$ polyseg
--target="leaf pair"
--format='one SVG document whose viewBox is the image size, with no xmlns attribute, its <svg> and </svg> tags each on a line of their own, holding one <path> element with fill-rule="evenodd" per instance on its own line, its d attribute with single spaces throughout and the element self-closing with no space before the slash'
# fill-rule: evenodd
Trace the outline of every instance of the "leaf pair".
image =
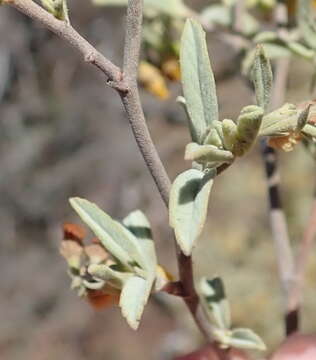
<svg viewBox="0 0 316 360">
<path fill-rule="evenodd" d="M 94 204 L 84 199 L 78 198 L 71 198 L 70 202 L 72 206 L 81 218 L 90 228 L 108 251 L 117 261 L 120 265 L 118 270 L 105 265 L 91 265 L 88 270 L 93 275 L 100 278 L 101 280 L 110 281 L 115 285 L 122 288 L 120 299 L 120 305 L 122 312 L 128 323 L 133 329 L 137 329 L 139 322 L 153 285 L 156 276 L 157 260 L 148 220 L 142 212 L 138 211 L 133 212 L 123 220 L 123 225 L 113 219 Z"/>
<path fill-rule="evenodd" d="M 225 292 L 224 286 L 222 280 L 218 277 L 211 280 L 204 278 L 201 279 L 199 288 L 199 292 L 203 309 L 209 320 L 212 327 L 212 334 L 215 340 L 219 342 L 223 348 L 233 347 L 247 349 L 265 350 L 266 347 L 261 338 L 250 329 L 242 328 L 235 328 L 231 329 L 231 318 L 230 307 Z"/>
</svg>

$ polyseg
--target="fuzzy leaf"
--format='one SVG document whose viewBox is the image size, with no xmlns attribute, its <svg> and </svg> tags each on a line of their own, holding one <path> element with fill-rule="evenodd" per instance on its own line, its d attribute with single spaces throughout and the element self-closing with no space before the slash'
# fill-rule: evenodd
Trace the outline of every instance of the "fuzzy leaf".
<svg viewBox="0 0 316 360">
<path fill-rule="evenodd" d="M 251 148 L 257 137 L 262 123 L 263 114 L 263 110 L 260 106 L 251 105 L 243 108 L 238 118 L 237 123 L 237 130 L 236 139 L 233 151 L 237 156 L 241 156 Z"/>
<path fill-rule="evenodd" d="M 273 81 L 273 77 L 270 62 L 266 56 L 264 50 L 262 46 L 258 45 L 257 48 L 252 70 L 252 79 L 254 83 L 257 102 L 257 104 L 261 107 L 266 111 L 268 108 L 270 100 Z"/>
<path fill-rule="evenodd" d="M 123 220 L 123 224 L 127 227 L 130 232 L 133 233 L 141 245 L 144 256 L 144 259 L 146 263 L 146 269 L 150 277 L 155 276 L 157 265 L 157 260 L 156 255 L 150 224 L 147 218 L 144 213 L 138 210 L 132 212 Z"/>
<path fill-rule="evenodd" d="M 184 96 L 186 101 L 187 110 L 189 114 L 190 130 L 193 141 L 200 143 L 207 127 L 214 121 L 218 119 L 218 107 L 215 82 L 209 59 L 205 37 L 205 33 L 200 24 L 193 20 L 187 20 L 184 29 L 181 42 L 180 59 L 183 89 Z"/>
<path fill-rule="evenodd" d="M 118 222 L 114 220 L 104 212 L 95 204 L 80 198 L 73 198 L 69 200 L 71 205 L 81 218 L 90 228 L 100 240 L 104 246 L 110 253 L 130 270 L 134 269 L 134 265 L 138 265 L 145 269 L 147 263 L 140 243 L 133 234 Z"/>
<path fill-rule="evenodd" d="M 122 290 L 119 304 L 121 308 L 122 314 L 126 319 L 129 325 L 135 330 L 137 330 L 144 308 L 148 300 L 152 285 L 153 284 L 140 277 L 134 276 L 127 280 Z"/>
<path fill-rule="evenodd" d="M 291 132 L 295 131 L 297 124 L 298 120 L 299 112 L 296 106 L 290 103 L 286 103 L 280 108 L 268 114 L 263 117 L 261 127 L 259 133 L 260 136 L 278 136 L 287 135 Z"/>
<path fill-rule="evenodd" d="M 234 155 L 230 151 L 219 149 L 213 145 L 200 145 L 196 143 L 190 143 L 186 146 L 185 155 L 185 160 L 197 161 L 202 163 L 213 162 L 223 163 L 228 162 L 228 163 L 234 161 Z"/>
<path fill-rule="evenodd" d="M 263 351 L 267 349 L 264 343 L 261 338 L 250 329 L 238 328 L 232 330 L 230 342 L 229 342 L 232 347 L 234 347 L 244 349 L 248 349 L 259 350 Z"/>
<path fill-rule="evenodd" d="M 174 229 L 177 242 L 185 255 L 189 256 L 191 253 L 197 239 L 200 235 L 203 229 L 206 218 L 209 198 L 215 172 L 211 171 L 206 174 L 198 170 L 190 169 L 180 174 L 175 180 L 171 189 L 169 205 L 169 218 L 170 226 Z"/>
<path fill-rule="evenodd" d="M 270 60 L 279 58 L 290 57 L 292 53 L 291 52 L 284 43 L 281 45 L 277 43 L 264 43 L 263 46 L 264 46 L 264 50 L 266 55 Z M 242 73 L 246 76 L 247 76 L 252 73 L 251 72 L 256 52 L 256 49 L 250 49 L 246 54 L 243 61 L 242 62 Z"/>
<path fill-rule="evenodd" d="M 216 327 L 220 329 L 224 329 L 228 330 L 231 326 L 231 320 L 230 307 L 226 297 L 223 283 L 220 278 L 216 277 L 215 279 L 209 280 L 205 278 L 202 278 L 200 284 L 200 294 L 202 301 L 203 307 L 212 322 L 215 322 Z"/>
<path fill-rule="evenodd" d="M 230 119 L 224 119 L 222 122 L 223 137 L 224 145 L 227 150 L 232 151 L 233 148 L 236 141 L 237 133 L 237 125 Z"/>
</svg>

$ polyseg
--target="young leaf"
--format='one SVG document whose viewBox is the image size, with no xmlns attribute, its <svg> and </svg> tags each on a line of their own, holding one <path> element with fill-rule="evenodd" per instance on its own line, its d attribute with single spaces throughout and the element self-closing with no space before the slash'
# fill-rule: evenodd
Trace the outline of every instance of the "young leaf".
<svg viewBox="0 0 316 360">
<path fill-rule="evenodd" d="M 133 275 L 132 273 L 117 271 L 108 266 L 104 264 L 93 264 L 88 267 L 88 273 L 95 278 L 106 281 L 114 287 L 120 289 L 121 289 L 127 280 Z"/>
<path fill-rule="evenodd" d="M 230 307 L 226 297 L 223 283 L 220 278 L 216 277 L 215 279 L 209 280 L 205 278 L 202 278 L 200 284 L 200 294 L 204 310 L 205 310 L 211 321 L 214 321 L 217 328 L 222 329 L 228 330 L 231 326 L 231 322 Z"/>
<path fill-rule="evenodd" d="M 258 45 L 256 51 L 256 53 L 252 69 L 252 79 L 254 83 L 257 102 L 257 104 L 261 107 L 266 111 L 270 102 L 271 92 L 273 81 L 273 77 L 270 62 L 266 56 L 264 50 L 262 46 Z"/>
<path fill-rule="evenodd" d="M 259 133 L 260 136 L 278 136 L 287 135 L 291 132 L 295 131 L 298 122 L 299 112 L 296 106 L 290 103 L 286 103 L 280 108 L 268 114 L 263 117 L 261 127 Z"/>
<path fill-rule="evenodd" d="M 122 314 L 126 319 L 129 325 L 135 330 L 137 330 L 144 308 L 148 300 L 152 285 L 152 283 L 140 277 L 134 276 L 127 280 L 122 290 L 119 304 L 121 308 Z"/>
<path fill-rule="evenodd" d="M 205 33 L 200 24 L 193 20 L 187 20 L 184 29 L 181 42 L 180 59 L 183 89 L 186 104 L 190 119 L 189 119 L 191 135 L 194 142 L 201 143 L 204 134 L 207 128 L 213 121 L 218 119 L 218 109 L 215 82 L 209 59 L 205 37 Z"/>
<path fill-rule="evenodd" d="M 100 240 L 106 249 L 116 258 L 130 270 L 137 264 L 143 268 L 146 266 L 146 257 L 139 242 L 131 232 L 118 222 L 114 220 L 96 205 L 84 199 L 78 198 L 73 198 L 69 200 L 71 205 L 81 218 L 91 229 Z"/>
<path fill-rule="evenodd" d="M 255 141 L 257 137 L 262 123 L 263 113 L 263 108 L 253 105 L 243 107 L 237 121 L 237 130 L 236 139 L 233 150 L 233 153 L 238 156 L 242 156 L 245 152 L 249 150 Z"/>
<path fill-rule="evenodd" d="M 236 142 L 237 132 L 237 125 L 230 119 L 225 119 L 222 121 L 223 139 L 224 145 L 226 150 L 232 151 L 235 143 Z"/>
<path fill-rule="evenodd" d="M 232 330 L 231 337 L 229 344 L 233 347 L 244 349 L 248 349 L 259 350 L 263 351 L 267 349 L 264 343 L 261 338 L 250 329 L 238 328 Z"/>
<path fill-rule="evenodd" d="M 186 146 L 185 155 L 185 160 L 189 160 L 204 163 L 211 162 L 226 163 L 224 162 L 231 163 L 234 159 L 234 155 L 230 151 L 219 149 L 213 145 L 201 145 L 194 143 L 190 143 Z"/>
<path fill-rule="evenodd" d="M 136 237 L 140 244 L 142 248 L 143 253 L 146 264 L 146 270 L 148 271 L 148 275 L 155 276 L 157 265 L 157 261 L 156 254 L 149 221 L 148 220 L 144 213 L 139 210 L 137 210 L 130 213 L 123 221 L 124 226 Z"/>
<path fill-rule="evenodd" d="M 206 174 L 198 170 L 190 169 L 180 174 L 175 180 L 171 187 L 169 206 L 169 218 L 170 226 L 174 229 L 177 242 L 185 255 L 189 256 L 191 253 L 197 239 L 200 235 L 203 229 L 206 218 L 209 197 L 215 175 L 214 170 Z"/>
</svg>

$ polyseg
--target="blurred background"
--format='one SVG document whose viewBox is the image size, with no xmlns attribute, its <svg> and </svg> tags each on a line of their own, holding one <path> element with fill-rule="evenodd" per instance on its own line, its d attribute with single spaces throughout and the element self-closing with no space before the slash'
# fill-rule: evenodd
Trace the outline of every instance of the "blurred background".
<svg viewBox="0 0 316 360">
<path fill-rule="evenodd" d="M 133 209 L 141 208 L 151 221 L 161 264 L 177 275 L 173 242 L 165 208 L 138 151 L 118 96 L 106 86 L 103 75 L 82 62 L 74 51 L 53 35 L 14 10 L 3 6 L 0 10 L 0 248 L 0 358 L 14 360 L 51 360 L 59 358 L 70 360 L 138 359 L 169 360 L 173 354 L 185 353 L 197 347 L 202 340 L 181 301 L 167 296 L 154 297 L 147 307 L 139 331 L 135 333 L 127 327 L 117 308 L 96 312 L 69 290 L 70 281 L 66 273 L 66 265 L 58 252 L 64 221 L 79 222 L 68 203 L 69 196 L 81 196 L 95 202 L 114 217 L 121 218 Z M 268 220 L 266 190 L 262 162 L 257 148 L 216 180 L 211 197 L 208 222 L 194 255 L 196 277 L 219 274 L 224 279 L 233 310 L 233 321 L 236 326 L 251 327 L 273 348 L 282 338 L 282 299 L 277 277 L 276 262 Z M 183 160 L 184 147 L 189 140 L 184 113 L 174 100 L 181 92 L 179 84 L 172 84 L 170 100 L 162 101 L 143 91 L 141 95 L 151 134 L 171 178 L 191 165 Z M 294 152 L 281 155 L 282 191 L 293 246 L 299 241 L 309 214 L 315 182 L 314 162 L 300 145 Z M 96 8 L 88 0 L 70 1 L 72 24 L 87 38 L 117 64 L 121 65 L 124 36 L 124 8 Z M 236 71 L 235 53 L 229 47 L 209 35 L 209 48 L 217 81 L 221 117 L 236 118 L 242 106 L 252 103 L 252 94 Z M 308 81 L 311 71 L 310 64 L 293 61 L 287 100 L 299 102 L 308 99 Z M 303 331 L 315 331 L 316 261 L 313 252 L 309 266 L 303 321 Z M 197 9 L 210 1 L 194 0 L 190 4 Z"/>
</svg>

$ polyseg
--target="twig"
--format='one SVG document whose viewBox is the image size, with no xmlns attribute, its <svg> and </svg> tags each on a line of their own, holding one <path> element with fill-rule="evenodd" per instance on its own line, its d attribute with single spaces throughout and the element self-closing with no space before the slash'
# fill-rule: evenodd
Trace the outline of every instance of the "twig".
<svg viewBox="0 0 316 360">
<path fill-rule="evenodd" d="M 280 183 L 280 177 L 278 168 L 276 151 L 272 148 L 264 141 L 262 144 L 262 154 L 265 165 L 268 188 L 268 194 L 270 206 L 270 219 L 273 238 L 276 250 L 279 276 L 283 291 L 286 306 L 285 325 L 286 334 L 290 334 L 298 328 L 298 318 L 289 312 L 289 301 L 291 288 L 293 284 L 294 268 L 292 250 L 289 237 L 286 218 L 282 207 L 280 191 L 279 189 Z M 285 98 L 289 68 L 289 60 L 285 58 L 277 60 L 275 67 L 275 77 L 271 108 L 274 109 L 282 105 Z"/>
<path fill-rule="evenodd" d="M 143 5 L 143 0 L 128 0 L 126 35 L 124 54 L 124 59 L 123 72 L 116 66 L 99 52 L 95 48 L 73 29 L 71 25 L 56 19 L 38 5 L 31 0 L 4 0 L 5 3 L 15 8 L 29 17 L 39 22 L 45 27 L 55 33 L 73 47 L 78 50 L 86 62 L 93 64 L 103 72 L 108 78 L 107 84 L 114 88 L 119 94 L 121 98 L 137 143 L 147 166 L 155 182 L 163 200 L 167 207 L 168 207 L 170 189 L 171 185 L 170 180 L 153 143 L 147 126 L 140 99 L 137 84 L 137 74 L 141 40 Z M 201 331 L 209 341 L 210 337 L 206 319 L 198 315 L 199 299 L 195 290 L 194 286 L 192 258 L 183 255 L 177 246 L 177 257 L 180 279 L 183 288 L 184 294 L 183 298 Z"/>
<path fill-rule="evenodd" d="M 289 314 L 295 314 L 298 319 L 302 299 L 302 295 L 304 284 L 304 278 L 309 257 L 311 248 L 316 234 L 316 194 L 314 194 L 314 199 L 313 201 L 311 213 L 301 241 L 299 245 L 298 255 L 297 256 L 295 266 L 294 282 L 290 292 L 289 305 L 288 310 Z"/>
<path fill-rule="evenodd" d="M 3 2 L 15 8 L 29 17 L 38 22 L 64 40 L 75 49 L 79 51 L 85 62 L 95 65 L 98 68 L 108 77 L 108 84 L 119 91 L 126 91 L 127 89 L 122 79 L 122 74 L 120 69 L 98 51 L 74 29 L 71 25 L 64 21 L 59 20 L 31 0 L 4 0 Z"/>
<path fill-rule="evenodd" d="M 137 76 L 141 42 L 143 10 L 143 0 L 129 0 L 127 12 L 126 35 L 124 51 L 124 63 L 123 72 L 124 78 L 127 83 L 129 90 L 128 92 L 119 92 L 128 117 L 134 136 L 148 168 L 158 188 L 164 202 L 168 208 L 169 195 L 171 184 L 168 176 L 155 147 L 150 135 L 146 122 L 140 99 L 137 83 Z"/>
</svg>

